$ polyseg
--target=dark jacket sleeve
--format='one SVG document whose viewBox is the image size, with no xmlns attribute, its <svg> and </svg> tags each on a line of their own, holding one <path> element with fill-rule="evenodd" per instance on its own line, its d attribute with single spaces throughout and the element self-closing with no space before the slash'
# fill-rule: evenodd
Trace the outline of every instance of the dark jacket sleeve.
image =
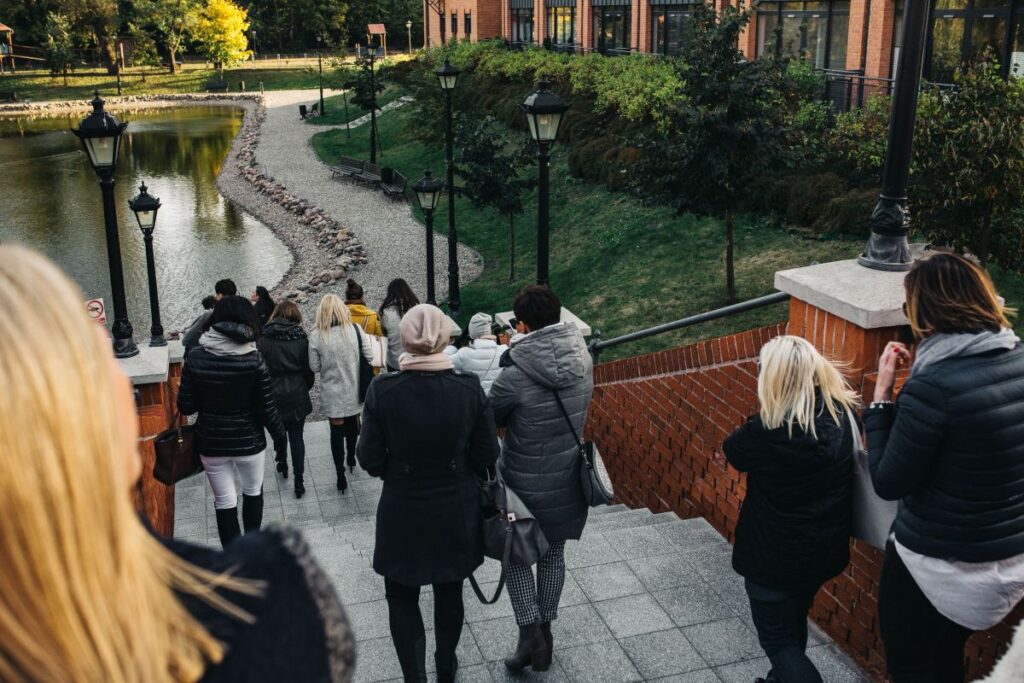
<svg viewBox="0 0 1024 683">
<path fill-rule="evenodd" d="M 357 456 L 360 466 L 368 472 L 371 476 L 383 478 L 387 469 L 388 453 L 384 431 L 384 427 L 377 414 L 377 394 L 374 382 L 369 388 L 363 408 L 360 434 L 357 444 Z"/>
<path fill-rule="evenodd" d="M 506 427 L 510 417 L 517 405 L 519 398 L 517 389 L 514 382 L 515 374 L 520 371 L 513 367 L 505 367 L 492 384 L 489 396 L 490 404 L 497 427 Z"/>
<path fill-rule="evenodd" d="M 208 319 L 211 312 L 207 310 L 195 320 L 182 338 L 182 345 L 186 351 L 199 345 L 199 340 L 203 333 L 205 324 Z"/>
<path fill-rule="evenodd" d="M 764 450 L 764 435 L 765 431 L 759 416 L 750 416 L 744 424 L 727 437 L 723 444 L 724 455 L 731 466 L 740 472 L 747 472 L 758 469 L 757 453 Z"/>
<path fill-rule="evenodd" d="M 468 457 L 469 465 L 473 472 L 481 479 L 485 479 L 494 472 L 496 462 L 498 454 L 498 444 L 496 436 L 496 429 L 492 410 L 486 396 L 480 387 L 479 396 L 480 408 L 470 441 Z"/>
<path fill-rule="evenodd" d="M 177 408 L 182 415 L 191 415 L 198 412 L 198 408 L 195 393 L 195 385 L 192 375 L 191 369 L 187 360 L 182 367 L 182 371 L 177 402 Z"/>
<path fill-rule="evenodd" d="M 278 443 L 287 439 L 287 434 L 276 405 L 271 375 L 265 362 L 261 356 L 256 371 L 255 399 L 257 411 L 264 427 L 269 431 L 274 442 Z"/>
<path fill-rule="evenodd" d="M 309 360 L 308 340 L 305 345 L 306 347 L 304 350 L 301 360 L 302 364 L 302 375 L 308 389 L 312 389 L 315 382 L 315 374 L 311 368 Z"/>
<path fill-rule="evenodd" d="M 924 379 L 912 377 L 903 388 L 895 405 L 865 410 L 864 419 L 866 427 L 872 479 L 876 493 L 885 500 L 898 500 L 914 492 L 928 476 L 943 441 L 947 419 L 944 394 L 940 388 Z"/>
</svg>

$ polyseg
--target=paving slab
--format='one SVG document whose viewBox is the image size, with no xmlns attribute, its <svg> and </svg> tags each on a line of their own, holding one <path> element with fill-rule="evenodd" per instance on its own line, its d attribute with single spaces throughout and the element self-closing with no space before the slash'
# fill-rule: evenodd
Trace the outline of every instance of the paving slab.
<svg viewBox="0 0 1024 683">
<path fill-rule="evenodd" d="M 678 628 L 626 638 L 620 641 L 626 653 L 643 677 L 647 680 L 655 680 L 672 675 L 705 669 L 709 666 Z"/>
</svg>

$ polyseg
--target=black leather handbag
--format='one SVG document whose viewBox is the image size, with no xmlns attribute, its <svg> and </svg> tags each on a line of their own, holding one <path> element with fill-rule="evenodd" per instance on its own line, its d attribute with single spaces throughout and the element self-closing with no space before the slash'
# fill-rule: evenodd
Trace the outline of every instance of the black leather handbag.
<svg viewBox="0 0 1024 683">
<path fill-rule="evenodd" d="M 481 484 L 481 501 L 483 513 L 484 554 L 488 557 L 501 561 L 501 571 L 494 596 L 488 600 L 473 576 L 469 576 L 470 584 L 482 604 L 494 604 L 499 599 L 506 582 L 508 567 L 511 562 L 526 566 L 533 566 L 546 554 L 550 546 L 538 522 L 519 497 L 498 476 Z"/>
<path fill-rule="evenodd" d="M 171 486 L 204 470 L 198 448 L 197 429 L 196 425 L 179 425 L 180 413 L 176 413 L 171 427 L 157 435 L 154 439 L 155 458 L 153 475 L 156 480 L 166 485 Z"/>
</svg>

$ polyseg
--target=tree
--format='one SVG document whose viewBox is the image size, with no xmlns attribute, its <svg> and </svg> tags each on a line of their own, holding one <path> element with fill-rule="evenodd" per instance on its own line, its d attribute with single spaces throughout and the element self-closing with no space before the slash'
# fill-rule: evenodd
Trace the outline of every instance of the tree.
<svg viewBox="0 0 1024 683">
<path fill-rule="evenodd" d="M 71 28 L 70 20 L 66 15 L 56 12 L 50 12 L 47 17 L 46 28 L 46 51 L 47 63 L 53 76 L 62 75 L 65 87 L 68 83 L 68 70 L 72 63 L 73 58 Z"/>
<path fill-rule="evenodd" d="M 524 194 L 535 184 L 534 180 L 520 177 L 521 173 L 531 166 L 532 158 L 531 151 L 532 147 L 526 139 L 516 142 L 509 137 L 507 130 L 493 116 L 482 119 L 460 119 L 458 139 L 461 145 L 458 162 L 459 175 L 463 178 L 465 195 L 477 204 L 492 207 L 509 220 L 510 257 L 509 272 L 509 282 L 515 282 L 515 216 L 524 212 Z"/>
<path fill-rule="evenodd" d="M 219 70 L 222 78 L 225 66 L 237 63 L 249 57 L 251 53 L 248 47 L 247 33 L 249 26 L 247 12 L 231 0 L 208 0 L 201 9 L 192 35 L 198 44 L 204 56 L 214 63 Z"/>
<path fill-rule="evenodd" d="M 115 74 L 119 68 L 117 49 L 117 37 L 121 22 L 121 18 L 117 0 L 61 0 L 55 4 L 63 12 L 67 13 L 73 27 L 84 32 L 95 45 L 102 62 L 106 65 L 108 73 Z"/>
<path fill-rule="evenodd" d="M 170 73 L 178 73 L 177 55 L 181 52 L 188 37 L 197 27 L 200 19 L 200 5 L 198 0 L 139 0 L 136 5 L 136 12 L 142 22 L 155 28 L 168 57 Z"/>
<path fill-rule="evenodd" d="M 363 55 L 352 66 L 339 62 L 334 74 L 335 81 L 340 82 L 343 89 L 348 91 L 346 105 L 350 102 L 354 104 L 364 111 L 369 112 L 373 109 L 376 98 L 386 87 L 386 75 L 376 67 L 377 59 L 371 60 L 369 56 Z M 372 147 L 380 148 L 376 125 L 376 117 L 372 116 L 370 124 L 371 130 L 370 138 Z M 371 159 L 376 157 L 375 152 L 371 151 Z"/>
<path fill-rule="evenodd" d="M 671 123 L 658 135 L 641 135 L 636 142 L 643 154 L 635 170 L 636 189 L 644 198 L 674 206 L 679 212 L 688 211 L 725 218 L 726 227 L 726 274 L 728 303 L 735 302 L 734 248 L 735 214 L 745 188 L 768 169 L 781 164 L 786 156 L 787 82 L 784 63 L 766 56 L 748 62 L 737 48 L 740 33 L 750 20 L 751 12 L 743 7 L 725 6 L 718 16 L 708 4 L 694 5 L 692 40 L 685 44 L 682 55 L 675 62 L 684 93 L 665 113 Z"/>
</svg>

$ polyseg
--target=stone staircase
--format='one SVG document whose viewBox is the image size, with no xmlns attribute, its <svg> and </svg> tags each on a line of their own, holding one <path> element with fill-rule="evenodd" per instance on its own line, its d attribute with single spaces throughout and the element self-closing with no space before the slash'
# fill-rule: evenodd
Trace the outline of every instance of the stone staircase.
<svg viewBox="0 0 1024 683">
<path fill-rule="evenodd" d="M 596 683 L 627 681 L 662 681 L 674 683 L 749 683 L 770 669 L 755 636 L 741 579 L 731 570 L 731 548 L 724 538 L 702 518 L 681 520 L 672 512 L 659 513 L 617 505 L 593 509 L 582 539 L 566 545 L 567 576 L 558 618 L 554 625 L 555 659 L 550 672 L 513 677 L 500 661 L 514 645 L 516 628 L 507 591 L 494 606 L 481 605 L 467 584 L 465 591 L 466 625 L 459 647 L 460 681 L 485 682 L 548 680 Z M 374 515 L 382 484 L 357 469 L 344 496 L 335 489 L 333 464 L 326 454 L 327 428 L 311 422 L 307 430 L 307 496 L 297 501 L 291 491 L 292 479 L 282 480 L 268 460 L 265 488 L 267 524 L 280 521 L 301 528 L 319 560 L 332 579 L 352 623 L 358 643 L 356 682 L 400 681 L 401 673 L 390 636 L 383 581 L 370 567 L 375 537 Z M 177 488 L 176 535 L 187 540 L 218 545 L 211 497 L 204 477 L 195 477 Z M 809 654 L 828 683 L 850 683 L 870 680 L 813 624 Z M 475 574 L 485 591 L 493 591 L 500 571 L 499 563 L 489 560 Z M 428 653 L 432 653 L 432 596 L 428 586 L 421 599 L 428 636 Z"/>
</svg>

